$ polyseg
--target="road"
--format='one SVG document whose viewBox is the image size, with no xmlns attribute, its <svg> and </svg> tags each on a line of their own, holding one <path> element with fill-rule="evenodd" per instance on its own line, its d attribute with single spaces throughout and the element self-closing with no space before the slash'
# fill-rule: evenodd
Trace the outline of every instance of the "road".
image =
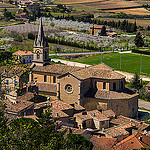
<svg viewBox="0 0 150 150">
<path fill-rule="evenodd" d="M 97 54 L 106 53 L 115 52 L 119 52 L 117 51 L 104 51 L 102 52 L 88 52 L 74 53 L 50 53 L 49 56 L 55 55 L 59 56 L 70 55 L 79 55 L 92 54 Z"/>
<path fill-rule="evenodd" d="M 150 110 L 150 102 L 145 101 L 141 100 L 138 100 L 138 104 L 139 108 L 144 108 Z"/>
</svg>

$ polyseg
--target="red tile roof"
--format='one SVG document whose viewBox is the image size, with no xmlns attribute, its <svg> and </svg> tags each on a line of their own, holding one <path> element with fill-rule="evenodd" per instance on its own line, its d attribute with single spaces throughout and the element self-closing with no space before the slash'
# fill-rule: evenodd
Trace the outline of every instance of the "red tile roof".
<svg viewBox="0 0 150 150">
<path fill-rule="evenodd" d="M 125 89 L 122 91 L 121 92 L 117 91 L 118 92 L 114 91 L 110 91 L 102 90 L 98 89 L 100 90 L 94 89 L 90 89 L 85 95 L 85 97 L 91 97 L 101 99 L 127 99 L 137 96 L 137 94 L 132 91 L 130 93 L 130 90 L 126 89 Z"/>
<path fill-rule="evenodd" d="M 131 123 L 133 124 L 131 125 L 136 127 L 138 131 L 142 131 L 150 126 L 150 125 L 139 121 L 139 120 L 132 119 L 127 117 L 122 116 L 118 116 L 117 119 L 112 119 L 110 122 L 116 125 L 120 125 L 126 123 Z"/>
<path fill-rule="evenodd" d="M 90 138 L 90 140 L 93 144 L 93 150 L 102 150 L 100 149 L 104 150 L 108 149 L 106 150 L 110 149 L 108 150 L 112 149 L 112 148 L 115 144 L 117 142 L 117 138 L 111 138 L 103 137 L 99 137 L 95 135 L 94 134 L 92 138 Z"/>
<path fill-rule="evenodd" d="M 84 79 L 82 80 L 89 78 L 93 78 L 108 79 L 121 79 L 125 78 L 125 76 L 114 71 L 112 70 L 114 69 L 110 68 L 106 65 L 102 63 L 102 64 L 97 65 L 88 67 L 86 68 L 71 72 L 71 74 L 75 76 L 80 79 Z"/>
<path fill-rule="evenodd" d="M 135 133 L 137 134 L 134 134 L 126 138 L 117 144 L 116 145 L 114 148 L 114 150 L 127 150 L 140 149 L 142 147 L 149 148 L 150 146 L 150 137 L 144 135 L 139 133 Z M 141 141 L 140 139 L 141 137 Z"/>
<path fill-rule="evenodd" d="M 6 110 L 9 112 L 12 112 L 17 113 L 30 106 L 34 104 L 34 103 L 29 101 L 23 100 L 15 100 L 17 101 L 10 99 L 6 99 L 2 101 L 5 105 L 6 106 Z"/>
<path fill-rule="evenodd" d="M 97 110 L 91 110 L 93 111 L 88 111 L 84 112 L 84 115 L 83 112 L 75 114 L 74 117 L 78 117 L 79 118 L 83 121 L 90 119 L 95 119 L 100 121 L 109 120 L 109 118 L 108 118 L 99 111 Z"/>
<path fill-rule="evenodd" d="M 32 55 L 34 54 L 30 51 L 22 51 L 20 50 L 12 54 L 15 55 L 20 55 L 23 56 Z"/>
<path fill-rule="evenodd" d="M 111 110 L 104 110 L 106 111 L 102 111 L 102 114 L 109 118 L 114 117 L 115 117 L 116 114 Z"/>
<path fill-rule="evenodd" d="M 146 87 L 150 87 L 150 81 L 146 86 Z"/>
<path fill-rule="evenodd" d="M 60 64 L 49 64 L 51 65 L 41 66 L 35 66 L 33 69 L 33 71 L 43 72 L 50 73 L 60 74 L 60 75 L 70 72 L 81 69 L 81 67 L 71 66 L 64 65 Z"/>
<path fill-rule="evenodd" d="M 115 138 L 122 135 L 124 136 L 129 135 L 129 132 L 124 129 L 132 127 L 130 122 L 129 124 L 128 122 L 128 124 L 121 125 L 119 126 L 115 126 L 104 130 L 103 133 L 108 134 L 106 135 L 113 137 L 111 138 Z"/>
<path fill-rule="evenodd" d="M 38 90 L 41 91 L 55 93 L 57 93 L 57 84 L 55 83 L 48 83 L 40 82 L 36 82 L 36 86 L 38 86 Z"/>
</svg>

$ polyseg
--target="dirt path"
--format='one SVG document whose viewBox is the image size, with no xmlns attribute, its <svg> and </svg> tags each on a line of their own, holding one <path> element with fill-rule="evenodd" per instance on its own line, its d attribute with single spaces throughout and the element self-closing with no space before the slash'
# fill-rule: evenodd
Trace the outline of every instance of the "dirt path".
<svg viewBox="0 0 150 150">
<path fill-rule="evenodd" d="M 65 60 L 57 59 L 52 59 L 52 61 L 56 62 L 60 61 L 60 62 L 65 64 L 69 66 L 73 66 L 84 67 L 88 67 L 92 65 L 82 64 L 84 63 L 73 62 Z M 117 72 L 125 76 L 126 76 L 126 80 L 129 81 L 134 77 L 134 74 L 120 71 L 114 70 Z M 150 78 L 149 78 L 145 76 L 141 76 L 142 80 L 145 81 L 150 81 Z"/>
</svg>

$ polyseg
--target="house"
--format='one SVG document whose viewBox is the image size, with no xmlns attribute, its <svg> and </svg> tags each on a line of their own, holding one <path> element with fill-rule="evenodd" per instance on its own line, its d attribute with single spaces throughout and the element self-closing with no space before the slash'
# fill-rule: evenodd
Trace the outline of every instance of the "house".
<svg viewBox="0 0 150 150">
<path fill-rule="evenodd" d="M 125 76 L 120 74 L 116 72 L 110 67 L 103 63 L 96 65 L 84 68 L 74 66 L 70 66 L 59 64 L 51 64 L 49 57 L 49 47 L 46 39 L 45 38 L 41 19 L 40 23 L 38 35 L 34 43 L 33 52 L 34 50 L 32 64 L 31 66 L 32 70 L 29 77 L 29 82 L 36 82 L 36 84 L 39 88 L 39 93 L 44 94 L 51 96 L 55 99 L 57 98 L 63 100 L 65 103 L 73 105 L 76 104 L 80 105 L 84 108 L 94 110 L 94 109 L 103 110 L 111 110 L 117 115 L 123 115 L 129 117 L 137 117 L 138 107 L 138 95 L 129 89 L 125 88 Z"/>
<path fill-rule="evenodd" d="M 145 91 L 148 92 L 150 92 L 150 81 L 145 87 Z"/>
<path fill-rule="evenodd" d="M 21 63 L 32 63 L 33 57 L 33 53 L 29 51 L 22 51 L 20 50 L 18 51 L 14 53 L 13 52 L 13 56 L 14 56 L 19 59 L 21 59 Z"/>
<path fill-rule="evenodd" d="M 105 150 L 111 150 L 116 143 L 117 143 L 117 139 L 115 138 L 100 137 L 95 135 L 93 135 L 91 139 L 90 137 L 90 140 L 93 144 L 93 150 L 102 150 L 100 149 Z"/>
<path fill-rule="evenodd" d="M 149 148 L 150 146 L 150 137 L 144 135 L 140 133 L 136 133 L 126 138 L 120 142 L 115 145 L 113 149 L 116 150 L 127 150 L 140 149 L 144 147 L 145 148 Z"/>
<path fill-rule="evenodd" d="M 3 102 L 6 108 L 7 114 L 14 116 L 20 116 L 33 115 L 34 113 L 34 103 L 29 101 L 26 101 L 23 97 L 23 95 L 21 99 L 18 99 L 14 100 L 16 99 L 11 99 L 9 98 L 2 101 L 2 104 Z"/>
<path fill-rule="evenodd" d="M 119 117 L 112 119 L 110 122 L 111 127 L 112 125 L 115 126 L 121 125 L 126 123 L 126 124 L 130 123 L 132 125 L 132 129 L 131 134 L 133 134 L 137 132 L 145 133 L 143 132 L 147 131 L 145 132 L 150 131 L 150 125 L 135 119 L 133 119 L 120 115 L 122 116 L 117 116 Z"/>
<path fill-rule="evenodd" d="M 95 24 L 91 26 L 90 29 L 90 34 L 95 36 L 99 36 L 99 35 L 101 32 L 101 30 L 104 25 L 95 25 Z M 107 28 L 106 29 L 106 34 L 111 37 L 117 36 L 117 33 L 112 31 L 111 29 Z"/>
<path fill-rule="evenodd" d="M 29 76 L 27 72 L 27 69 L 19 66 L 11 67 L 11 66 L 6 69 L 5 70 L 1 75 L 2 83 L 1 81 L 1 86 L 2 88 L 5 92 L 7 94 L 12 91 L 14 91 L 19 88 L 21 88 L 26 84 L 28 83 Z"/>
<path fill-rule="evenodd" d="M 108 118 L 99 111 L 98 110 L 95 110 L 91 111 L 86 111 L 79 113 L 75 114 L 74 116 L 79 128 L 83 128 L 84 129 L 89 128 L 94 129 L 98 129 L 102 130 L 104 128 L 108 128 L 109 126 L 109 121 L 110 119 Z"/>
</svg>

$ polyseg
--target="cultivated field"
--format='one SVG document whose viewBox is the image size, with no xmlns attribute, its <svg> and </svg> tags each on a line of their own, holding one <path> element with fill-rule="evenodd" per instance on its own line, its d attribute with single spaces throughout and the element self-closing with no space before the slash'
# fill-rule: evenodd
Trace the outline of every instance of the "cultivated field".
<svg viewBox="0 0 150 150">
<path fill-rule="evenodd" d="M 137 25 L 140 26 L 146 27 L 150 25 L 150 20 L 144 20 L 140 19 L 142 20 L 136 20 Z M 114 20 L 116 22 L 120 20 L 121 21 L 126 20 L 124 19 L 110 18 L 100 18 L 101 20 L 110 21 Z M 134 23 L 136 21 L 133 19 L 128 19 L 128 22 Z"/>
<path fill-rule="evenodd" d="M 126 9 L 112 10 L 107 10 L 107 12 L 111 12 L 120 13 L 122 12 L 123 13 L 135 15 L 150 15 L 150 11 L 147 10 L 143 8 L 136 8 L 132 9 Z"/>
<path fill-rule="evenodd" d="M 140 54 L 126 54 L 112 53 L 108 53 L 106 54 L 102 54 L 102 61 L 106 64 L 117 70 L 120 70 L 120 54 L 121 56 L 121 71 L 130 72 L 128 73 L 133 73 L 137 72 L 140 73 L 140 70 L 141 58 Z M 76 61 L 82 63 L 93 65 L 97 64 L 101 62 L 101 54 L 96 55 L 82 58 L 75 59 L 74 61 Z M 142 72 L 149 76 L 150 76 L 150 69 L 149 65 L 150 61 L 150 56 L 143 55 L 142 58 Z"/>
<path fill-rule="evenodd" d="M 13 11 L 18 11 L 19 9 L 14 5 L 3 3 L 0 2 L 0 11 L 3 11 L 6 7 L 7 9 L 7 10 L 12 12 Z"/>
<path fill-rule="evenodd" d="M 56 3 L 71 4 L 82 4 L 82 5 L 90 7 L 96 9 L 105 9 L 118 8 L 131 7 L 135 6 L 139 6 L 141 5 L 133 1 L 116 0 L 103 0 L 105 1 L 101 0 L 75 0 L 77 1 L 71 0 L 59 0 L 57 1 L 56 2 Z"/>
</svg>

